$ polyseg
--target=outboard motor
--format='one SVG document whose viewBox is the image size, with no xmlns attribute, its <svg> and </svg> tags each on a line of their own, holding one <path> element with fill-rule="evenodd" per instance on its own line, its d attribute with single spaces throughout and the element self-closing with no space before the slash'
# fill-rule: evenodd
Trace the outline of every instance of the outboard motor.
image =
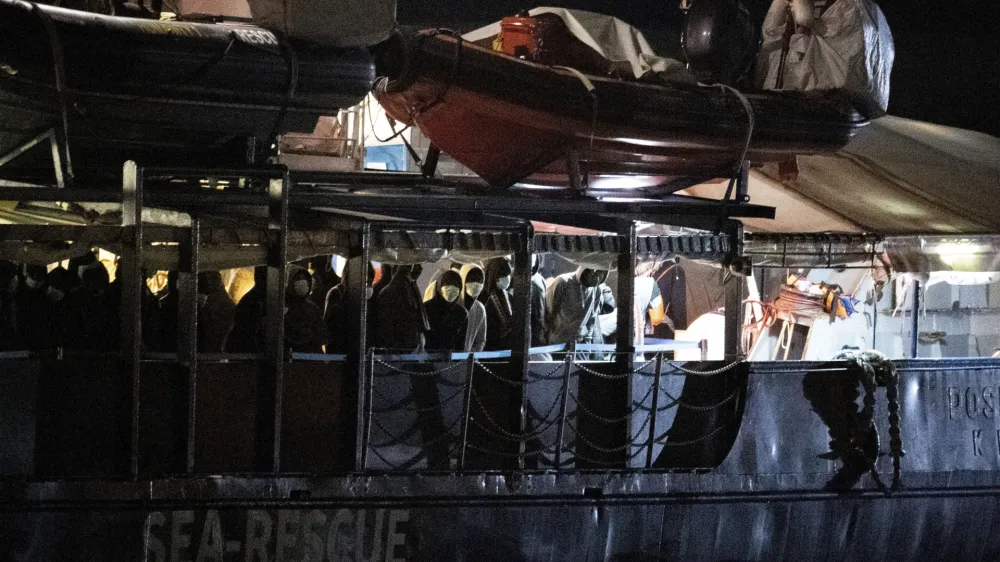
<svg viewBox="0 0 1000 562">
<path fill-rule="evenodd" d="M 691 3 L 686 15 L 682 35 L 682 45 L 689 67 L 701 82 L 733 84 L 748 72 L 759 45 L 759 29 L 750 10 L 743 0 L 696 0 Z"/>
</svg>

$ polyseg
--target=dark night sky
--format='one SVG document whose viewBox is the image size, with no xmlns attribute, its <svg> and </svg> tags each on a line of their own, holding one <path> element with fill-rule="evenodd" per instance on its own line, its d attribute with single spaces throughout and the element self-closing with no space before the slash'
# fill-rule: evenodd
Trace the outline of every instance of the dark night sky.
<svg viewBox="0 0 1000 562">
<path fill-rule="evenodd" d="M 894 35 L 896 55 L 892 76 L 889 113 L 900 116 L 980 131 L 1000 136 L 1000 0 L 882 0 L 879 4 L 886 16 Z M 448 25 L 465 30 L 496 20 L 519 9 L 543 5 L 583 9 L 612 14 L 640 27 L 661 54 L 677 56 L 680 21 L 677 0 L 540 0 L 536 3 L 513 0 L 498 0 L 478 2 L 471 0 L 398 0 L 399 21 L 404 24 Z"/>
</svg>

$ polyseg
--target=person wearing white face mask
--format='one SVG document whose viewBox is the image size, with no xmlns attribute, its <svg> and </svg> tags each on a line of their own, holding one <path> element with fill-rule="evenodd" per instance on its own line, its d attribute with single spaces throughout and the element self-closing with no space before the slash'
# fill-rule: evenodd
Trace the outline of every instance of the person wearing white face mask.
<svg viewBox="0 0 1000 562">
<path fill-rule="evenodd" d="M 315 304 L 308 298 L 312 287 L 312 278 L 307 269 L 294 265 L 289 265 L 287 269 L 287 278 L 285 304 L 286 309 L 285 318 L 285 343 L 287 348 L 294 352 L 311 353 L 323 353 L 323 348 L 328 342 L 327 326 L 323 319 L 323 314 Z"/>
<path fill-rule="evenodd" d="M 477 299 L 484 289 L 485 275 L 481 267 L 471 264 L 462 267 L 461 271 L 464 287 L 464 304 L 468 314 L 468 319 L 464 350 L 472 352 L 484 351 L 486 342 L 487 322 L 485 305 Z"/>
<path fill-rule="evenodd" d="M 510 260 L 506 258 L 498 258 L 487 261 L 485 269 L 485 288 L 478 298 L 484 305 L 487 313 L 487 333 L 485 350 L 501 350 L 510 348 L 510 336 L 512 329 L 512 310 L 509 291 L 513 270 Z"/>
<path fill-rule="evenodd" d="M 438 289 L 434 298 L 425 303 L 430 329 L 426 335 L 426 349 L 430 351 L 455 351 L 464 349 L 468 315 L 464 307 L 459 301 L 462 291 L 463 284 L 460 274 L 452 269 L 443 273 L 438 282 Z"/>
</svg>

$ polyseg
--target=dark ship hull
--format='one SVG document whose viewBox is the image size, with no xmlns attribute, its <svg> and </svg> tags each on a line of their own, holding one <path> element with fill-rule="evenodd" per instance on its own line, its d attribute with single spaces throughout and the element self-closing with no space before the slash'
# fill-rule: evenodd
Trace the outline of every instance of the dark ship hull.
<svg viewBox="0 0 1000 562">
<path fill-rule="evenodd" d="M 842 363 L 754 363 L 747 373 L 732 377 L 738 398 L 716 409 L 739 414 L 739 420 L 684 407 L 676 412 L 702 424 L 678 435 L 670 457 L 692 461 L 688 468 L 625 470 L 622 466 L 584 469 L 335 474 L 306 470 L 299 474 L 233 474 L 234 466 L 211 461 L 253 447 L 255 392 L 232 381 L 257 380 L 261 373 L 251 364 L 230 364 L 230 373 L 214 366 L 200 378 L 201 454 L 205 474 L 131 478 L 105 468 L 114 462 L 114 440 L 123 437 L 118 419 L 129 411 L 124 398 L 81 402 L 75 394 L 49 396 L 55 389 L 101 393 L 123 384 L 114 374 L 52 378 L 54 365 L 4 362 L 3 399 L 12 421 L 0 485 L 0 558 L 48 560 L 68 551 L 81 560 L 167 560 L 174 551 L 183 559 L 250 560 L 276 559 L 433 560 L 714 560 L 841 559 L 859 560 L 996 559 L 1000 538 L 991 532 L 1000 521 L 1000 461 L 996 407 L 1000 372 L 990 360 L 898 361 L 902 440 L 905 450 L 899 487 L 894 487 L 885 390 L 877 389 L 874 417 L 882 445 L 874 472 L 831 453 L 859 407 L 844 391 L 852 376 Z M 343 365 L 292 363 L 288 367 L 287 435 L 335 435 L 334 418 L 314 414 L 332 411 Z M 149 366 L 146 403 L 183 417 L 184 408 L 170 407 L 182 398 L 164 392 L 175 371 Z M 79 480 L 21 474 L 46 470 L 46 455 L 64 466 L 89 466 L 92 478 Z M 665 377 L 663 383 L 684 403 L 708 404 L 722 400 L 690 393 L 695 377 Z M 308 436 L 287 449 L 285 463 L 308 454 L 330 455 L 330 441 Z M 536 407 L 545 404 L 545 389 L 559 393 L 560 380 L 533 384 Z M 35 399 L 47 396 L 49 417 L 33 415 Z M 658 428 L 674 431 L 665 409 Z M 733 431 L 711 432 L 724 419 Z M 541 375 L 551 368 L 540 364 L 532 368 Z M 90 443 L 109 444 L 103 449 L 85 448 Z M 56 409 L 57 404 L 76 404 L 76 409 Z M 169 427 L 169 419 L 147 421 Z M 53 423 L 66 433 L 52 434 Z"/>
<path fill-rule="evenodd" d="M 596 99 L 590 99 L 583 78 L 568 69 L 532 63 L 439 33 L 421 32 L 412 37 L 401 35 L 397 44 L 388 46 L 379 74 L 390 79 L 383 88 L 377 87 L 376 95 L 388 114 L 401 123 L 414 123 L 441 149 L 497 187 L 505 187 L 518 182 L 566 184 L 567 154 L 573 150 L 590 176 L 611 175 L 655 176 L 662 182 L 683 177 L 703 179 L 729 176 L 741 155 L 748 128 L 748 112 L 733 92 L 714 87 L 667 83 L 652 83 L 586 76 L 593 85 Z M 744 94 L 753 111 L 755 123 L 748 158 L 755 164 L 786 159 L 792 155 L 831 152 L 842 148 L 868 121 L 839 91 L 819 92 L 757 92 Z"/>
<path fill-rule="evenodd" d="M 361 100 L 370 89 L 374 75 L 373 62 L 367 49 L 318 49 L 281 41 L 270 32 L 255 26 L 152 21 L 99 15 L 9 0 L 0 1 L 0 157 L 50 129 L 68 138 L 72 167 L 77 176 L 93 175 L 106 168 L 117 169 L 130 158 L 146 164 L 231 165 L 246 163 L 248 138 L 265 143 L 271 134 L 289 131 L 311 131 L 319 116 L 332 114 Z M 52 176 L 46 153 L 34 160 L 28 154 L 0 168 L 0 178 L 27 180 Z"/>
</svg>

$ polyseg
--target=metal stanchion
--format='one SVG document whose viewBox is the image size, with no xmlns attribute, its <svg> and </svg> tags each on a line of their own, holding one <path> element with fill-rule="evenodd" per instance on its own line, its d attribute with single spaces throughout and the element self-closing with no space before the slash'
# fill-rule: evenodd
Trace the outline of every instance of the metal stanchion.
<svg viewBox="0 0 1000 562">
<path fill-rule="evenodd" d="M 375 372 L 374 363 L 374 349 L 367 352 L 363 365 L 367 366 L 367 375 L 364 379 L 366 388 L 364 393 L 366 398 L 362 414 L 363 423 L 360 424 L 359 431 L 360 435 L 357 441 L 355 460 L 355 472 L 361 473 L 366 469 L 368 445 L 371 433 L 373 410 L 373 392 Z"/>
<path fill-rule="evenodd" d="M 563 378 L 562 399 L 559 416 L 560 419 L 557 434 L 557 438 L 555 454 L 555 467 L 558 471 L 561 467 L 564 434 L 566 423 L 566 416 L 569 393 L 569 381 L 572 374 L 572 369 L 575 358 L 576 342 L 570 343 L 570 350 L 565 360 L 566 365 Z"/>
<path fill-rule="evenodd" d="M 656 359 L 656 364 L 654 380 L 654 385 L 650 410 L 649 435 L 645 467 L 650 469 L 652 465 L 654 440 L 656 436 L 656 420 L 662 371 L 663 352 L 658 352 Z"/>
<path fill-rule="evenodd" d="M 460 451 L 458 465 L 459 470 L 465 470 L 465 462 L 468 439 L 468 431 L 471 414 L 471 403 L 473 387 L 473 380 L 475 369 L 475 360 L 474 355 L 470 353 L 467 360 L 468 364 L 467 371 L 466 386 L 464 400 L 464 417 L 462 422 Z"/>
</svg>

